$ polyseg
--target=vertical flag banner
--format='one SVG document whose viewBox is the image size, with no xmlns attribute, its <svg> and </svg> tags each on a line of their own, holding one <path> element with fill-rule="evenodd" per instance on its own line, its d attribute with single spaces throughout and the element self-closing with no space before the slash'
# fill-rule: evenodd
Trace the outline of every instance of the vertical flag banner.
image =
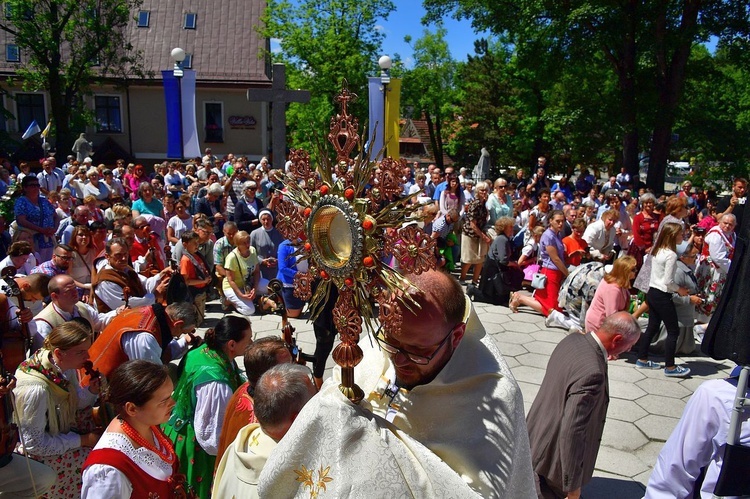
<svg viewBox="0 0 750 499">
<path fill-rule="evenodd" d="M 376 155 L 380 155 L 384 142 L 384 124 L 385 120 L 384 113 L 384 105 L 382 85 L 380 77 L 368 77 L 369 99 L 369 117 L 367 135 L 365 142 L 369 144 L 368 148 L 372 159 L 379 159 L 382 157 Z"/>
<path fill-rule="evenodd" d="M 183 138 L 183 149 L 185 158 L 196 158 L 202 155 L 200 148 L 199 137 L 197 128 L 196 109 L 196 71 L 185 69 L 182 81 L 182 116 Z"/>
<path fill-rule="evenodd" d="M 22 136 L 22 139 L 25 140 L 35 135 L 36 134 L 41 132 L 41 129 L 36 121 L 37 120 L 32 120 L 31 124 L 29 126 Z"/>
<path fill-rule="evenodd" d="M 180 101 L 178 81 L 174 76 L 172 70 L 162 70 L 166 109 L 167 127 L 167 149 L 166 153 L 168 158 L 179 158 L 182 153 L 180 143 L 181 138 L 180 133 Z"/>
<path fill-rule="evenodd" d="M 172 158 L 182 157 L 187 158 L 193 158 L 201 156 L 197 127 L 195 107 L 196 85 L 196 72 L 192 70 L 184 70 L 184 75 L 179 83 L 172 70 L 162 70 L 165 97 L 167 124 L 167 157 Z M 179 127 L 182 126 L 182 135 Z M 180 142 L 182 137 L 182 149 Z"/>
<path fill-rule="evenodd" d="M 400 115 L 400 101 L 401 79 L 396 78 L 392 78 L 387 87 L 388 92 L 386 100 L 385 133 L 384 139 L 387 144 L 387 154 L 394 159 L 400 159 L 399 148 L 399 141 L 400 129 L 399 125 Z"/>
</svg>

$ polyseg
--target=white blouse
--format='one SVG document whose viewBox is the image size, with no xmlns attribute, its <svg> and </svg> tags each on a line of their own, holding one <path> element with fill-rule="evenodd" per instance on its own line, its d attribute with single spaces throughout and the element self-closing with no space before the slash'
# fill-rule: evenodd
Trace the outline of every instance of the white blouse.
<svg viewBox="0 0 750 499">
<path fill-rule="evenodd" d="M 102 464 L 93 464 L 82 473 L 83 484 L 81 494 L 81 499 L 131 499 L 133 488 L 126 475 L 113 466 Z M 93 449 L 113 449 L 122 452 L 146 473 L 158 480 L 167 481 L 172 475 L 172 466 L 165 462 L 154 452 L 144 447 L 136 449 L 128 437 L 121 433 L 105 432 Z"/>
</svg>

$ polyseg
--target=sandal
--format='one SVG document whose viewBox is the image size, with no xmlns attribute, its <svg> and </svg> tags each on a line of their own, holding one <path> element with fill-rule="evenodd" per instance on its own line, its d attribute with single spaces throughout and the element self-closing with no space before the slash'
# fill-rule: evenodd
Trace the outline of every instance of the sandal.
<svg viewBox="0 0 750 499">
<path fill-rule="evenodd" d="M 510 296 L 509 305 L 509 309 L 514 313 L 518 313 L 518 293 L 516 292 L 511 292 Z"/>
</svg>

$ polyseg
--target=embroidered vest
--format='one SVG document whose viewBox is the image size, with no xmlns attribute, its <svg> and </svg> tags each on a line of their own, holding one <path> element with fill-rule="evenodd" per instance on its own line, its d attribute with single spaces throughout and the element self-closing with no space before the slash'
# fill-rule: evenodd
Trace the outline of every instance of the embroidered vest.
<svg viewBox="0 0 750 499">
<path fill-rule="evenodd" d="M 34 317 L 34 321 L 42 321 L 48 324 L 52 329 L 68 321 L 54 308 L 54 305 L 50 302 L 39 314 Z M 79 316 L 87 320 L 92 327 L 94 326 L 94 322 L 87 307 L 81 302 L 76 303 L 76 308 Z"/>
<path fill-rule="evenodd" d="M 118 450 L 107 448 L 93 450 L 84 463 L 81 472 L 90 466 L 96 464 L 108 465 L 115 468 L 124 474 L 129 481 L 133 489 L 131 497 L 135 498 L 164 499 L 172 498 L 172 484 L 168 481 L 163 481 L 155 478 L 143 470 L 124 453 Z M 177 472 L 177 460 L 173 465 L 173 474 Z"/>
<path fill-rule="evenodd" d="M 109 378 L 114 370 L 123 363 L 129 360 L 122 347 L 122 335 L 131 332 L 147 332 L 152 334 L 163 350 L 162 360 L 169 355 L 162 342 L 162 334 L 160 326 L 153 308 L 149 306 L 126 310 L 114 318 L 89 348 L 89 354 L 95 369 L 99 370 L 105 377 Z"/>
<path fill-rule="evenodd" d="M 120 273 L 113 269 L 105 268 L 98 272 L 92 283 L 92 290 L 97 308 L 100 313 L 105 313 L 111 311 L 109 307 L 95 292 L 98 284 L 105 281 L 112 282 L 123 288 L 126 286 L 130 287 L 131 296 L 142 297 L 146 294 L 145 290 L 137 274 L 133 269 L 128 267 L 125 274 Z"/>
</svg>

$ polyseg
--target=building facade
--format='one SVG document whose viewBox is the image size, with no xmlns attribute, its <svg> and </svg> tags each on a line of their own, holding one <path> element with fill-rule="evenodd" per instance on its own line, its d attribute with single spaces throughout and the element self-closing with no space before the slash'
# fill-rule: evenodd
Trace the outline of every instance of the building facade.
<svg viewBox="0 0 750 499">
<path fill-rule="evenodd" d="M 141 162 L 166 160 L 167 124 L 165 102 L 161 71 L 172 69 L 174 62 L 169 54 L 174 47 L 181 47 L 187 54 L 182 67 L 196 71 L 196 120 L 201 151 L 210 146 L 213 154 L 220 157 L 225 154 L 245 155 L 256 161 L 268 154 L 270 141 L 268 104 L 263 102 L 248 102 L 246 95 L 248 88 L 270 88 L 270 42 L 259 35 L 258 30 L 266 4 L 264 0 L 218 0 L 211 2 L 196 0 L 145 0 L 126 29 L 134 49 L 142 52 L 144 66 L 150 77 L 145 79 L 131 78 L 106 83 L 93 89 L 92 95 L 85 97 L 85 102 L 97 121 L 86 129 L 87 137 L 94 145 L 94 159 L 105 148 L 118 150 Z M 0 118 L 0 130 L 6 131 L 12 139 L 22 141 L 21 136 L 33 119 L 43 128 L 51 117 L 48 94 L 44 92 L 26 92 L 19 86 L 5 83 L 7 94 L 2 97 L 2 104 L 8 114 L 5 119 Z M 8 81 L 24 63 L 24 53 L 15 46 L 10 35 L 0 30 L 0 43 L 5 49 L 5 58 L 0 57 L 0 77 Z M 70 151 L 57 151 L 64 156 Z M 54 135 L 50 140 L 54 148 Z"/>
</svg>

